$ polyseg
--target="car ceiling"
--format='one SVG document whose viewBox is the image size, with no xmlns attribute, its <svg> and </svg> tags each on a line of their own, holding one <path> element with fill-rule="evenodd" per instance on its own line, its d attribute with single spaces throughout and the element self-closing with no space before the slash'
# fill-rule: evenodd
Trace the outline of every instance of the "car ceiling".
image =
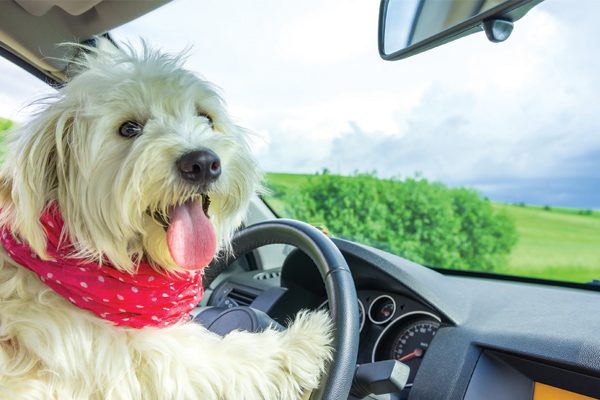
<svg viewBox="0 0 600 400">
<path fill-rule="evenodd" d="M 171 0 L 151 0 L 137 1 L 103 0 L 6 0 L 0 2 L 0 46 L 1 54 L 21 64 L 24 63 L 39 71 L 51 81 L 60 82 L 65 80 L 65 70 L 68 63 L 68 49 L 57 44 L 68 42 L 81 42 L 104 33 L 151 11 L 169 2 Z"/>
</svg>

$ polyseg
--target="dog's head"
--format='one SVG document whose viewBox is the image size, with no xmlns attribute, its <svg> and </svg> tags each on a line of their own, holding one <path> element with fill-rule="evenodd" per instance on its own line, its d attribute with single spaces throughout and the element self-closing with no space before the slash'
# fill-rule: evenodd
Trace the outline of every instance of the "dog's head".
<svg viewBox="0 0 600 400">
<path fill-rule="evenodd" d="M 144 257 L 169 270 L 197 269 L 207 264 L 215 247 L 225 248 L 232 233 L 241 222 L 250 198 L 259 184 L 260 175 L 247 143 L 247 133 L 232 122 L 220 97 L 212 85 L 181 67 L 181 59 L 143 47 L 142 51 L 118 50 L 105 41 L 98 48 L 86 50 L 79 63 L 82 67 L 51 103 L 28 124 L 19 129 L 8 141 L 0 202 L 0 223 L 7 224 L 41 256 L 45 256 L 46 238 L 38 219 L 49 203 L 55 200 L 65 222 L 66 231 L 80 256 L 98 260 L 107 259 L 118 268 L 133 271 L 136 261 Z"/>
</svg>

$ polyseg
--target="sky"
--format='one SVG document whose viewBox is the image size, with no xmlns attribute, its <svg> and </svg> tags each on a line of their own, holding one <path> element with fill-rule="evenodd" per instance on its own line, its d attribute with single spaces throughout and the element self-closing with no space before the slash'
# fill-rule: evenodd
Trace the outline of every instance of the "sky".
<svg viewBox="0 0 600 400">
<path fill-rule="evenodd" d="M 253 147 L 265 171 L 312 173 L 326 168 L 335 173 L 350 174 L 356 171 L 375 171 L 382 177 L 409 177 L 417 175 L 453 186 L 468 186 L 497 201 L 600 209 L 600 53 L 598 49 L 600 0 L 547 0 L 516 23 L 512 36 L 505 43 L 491 44 L 482 32 L 398 62 L 382 61 L 377 52 L 378 0 L 307 0 L 300 2 L 269 0 L 177 0 L 112 32 L 117 40 L 137 42 L 140 37 L 172 54 L 191 47 L 186 67 L 220 86 L 235 120 L 254 131 Z M 19 107 L 49 89 L 32 79 L 16 79 L 17 70 L 4 62 L 0 64 L 0 115 L 23 121 L 28 117 Z"/>
</svg>

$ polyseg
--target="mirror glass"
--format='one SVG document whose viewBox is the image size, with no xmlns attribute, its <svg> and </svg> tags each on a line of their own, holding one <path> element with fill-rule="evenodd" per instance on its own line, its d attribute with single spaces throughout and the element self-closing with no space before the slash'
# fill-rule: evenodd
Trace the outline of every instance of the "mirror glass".
<svg viewBox="0 0 600 400">
<path fill-rule="evenodd" d="M 438 34 L 456 26 L 493 8 L 507 2 L 507 0 L 388 0 L 384 2 L 383 13 L 383 50 L 385 54 L 392 54 L 426 40 Z"/>
</svg>

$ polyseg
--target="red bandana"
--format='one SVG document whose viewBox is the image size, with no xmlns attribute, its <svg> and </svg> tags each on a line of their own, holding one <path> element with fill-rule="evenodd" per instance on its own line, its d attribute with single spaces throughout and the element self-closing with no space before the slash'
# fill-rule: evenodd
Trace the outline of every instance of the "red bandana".
<svg viewBox="0 0 600 400">
<path fill-rule="evenodd" d="M 153 269 L 146 260 L 140 262 L 137 272 L 132 275 L 115 269 L 108 264 L 100 264 L 72 256 L 73 246 L 61 234 L 64 223 L 56 205 L 51 204 L 40 218 L 47 236 L 47 254 L 52 259 L 44 261 L 37 256 L 28 245 L 13 236 L 9 228 L 5 227 L 0 228 L 0 233 L 3 247 L 14 261 L 37 274 L 46 285 L 78 307 L 92 312 L 101 318 L 109 321 L 118 326 L 128 326 L 134 328 L 169 326 L 189 319 L 189 313 L 199 302 L 203 294 L 202 277 L 200 272 L 189 272 L 179 275 L 162 274 Z"/>
</svg>

